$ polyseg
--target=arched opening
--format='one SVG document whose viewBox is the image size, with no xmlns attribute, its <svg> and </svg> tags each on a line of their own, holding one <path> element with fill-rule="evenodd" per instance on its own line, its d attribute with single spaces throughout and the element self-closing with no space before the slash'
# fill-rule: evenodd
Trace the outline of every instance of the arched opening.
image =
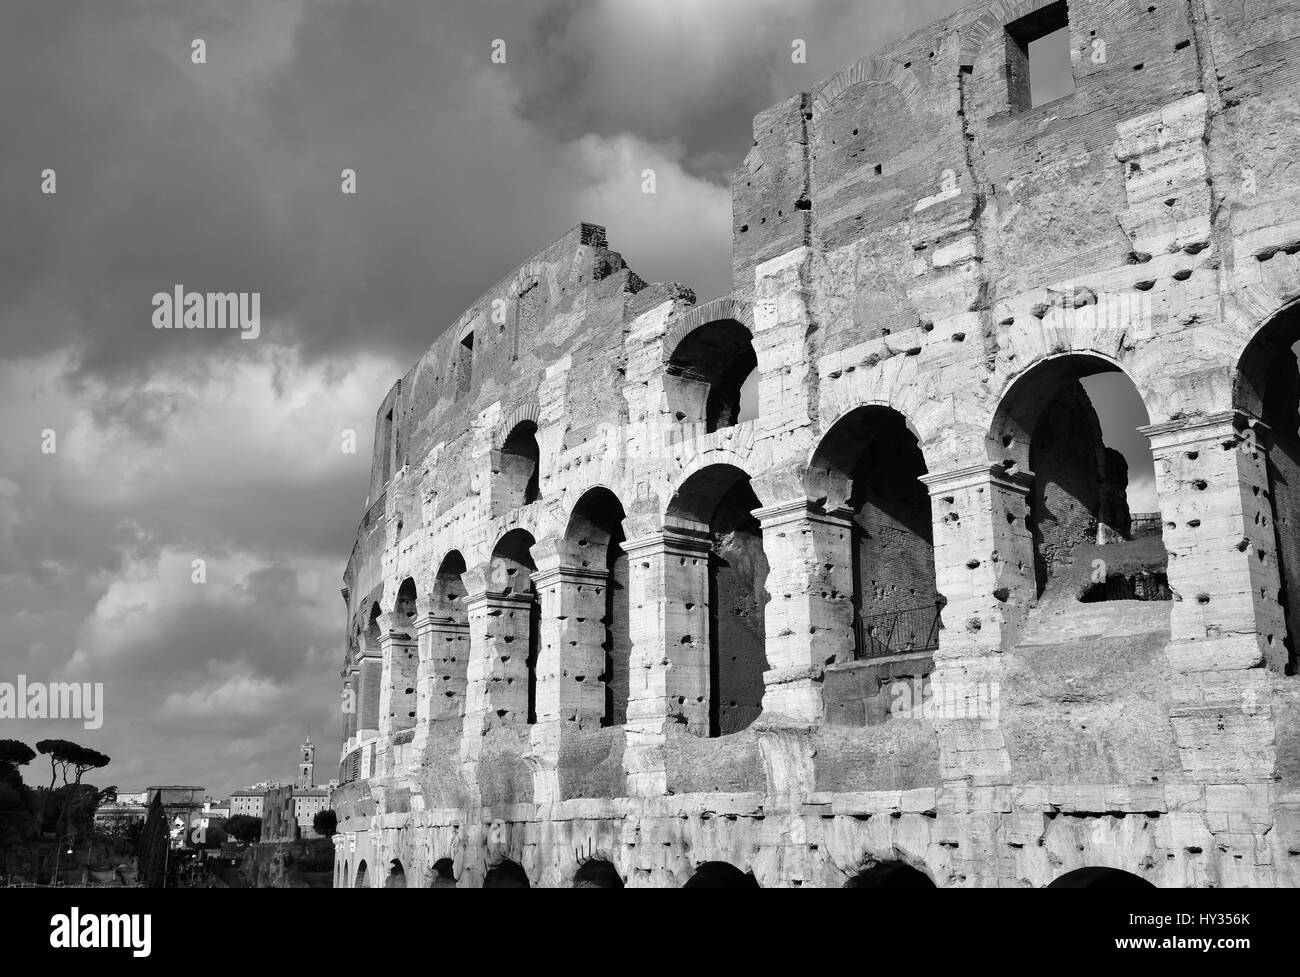
<svg viewBox="0 0 1300 977">
<path fill-rule="evenodd" d="M 602 589 L 603 605 L 602 670 L 600 678 L 604 685 L 604 712 L 601 725 L 623 725 L 626 721 L 629 690 L 629 663 L 631 651 L 628 558 L 621 545 L 624 540 L 622 525 L 624 510 L 617 497 L 609 489 L 597 488 L 585 493 L 574 508 L 566 533 L 566 541 L 572 555 L 584 570 L 594 570 L 603 574 L 603 583 L 595 584 Z"/>
<path fill-rule="evenodd" d="M 368 886 L 367 877 L 367 862 L 363 859 L 358 863 L 356 875 L 353 883 L 353 887 L 361 888 Z"/>
<path fill-rule="evenodd" d="M 368 616 L 365 637 L 368 648 L 374 651 L 378 651 L 381 634 L 379 621 L 382 611 L 379 603 L 376 601 L 372 603 Z"/>
<path fill-rule="evenodd" d="M 744 472 L 728 464 L 708 466 L 693 474 L 676 493 L 668 511 L 668 526 L 700 538 L 707 546 L 707 577 L 700 598 L 707 605 L 708 689 L 708 727 L 710 736 L 728 735 L 748 727 L 761 713 L 765 671 L 769 668 L 766 656 L 764 612 L 768 597 L 765 586 L 769 567 L 764 551 L 760 523 L 753 513 L 761 504 Z M 681 642 L 695 645 L 696 635 L 685 635 Z"/>
<path fill-rule="evenodd" d="M 530 882 L 524 869 L 517 863 L 508 859 L 504 859 L 489 868 L 484 880 L 483 888 L 531 888 Z"/>
<path fill-rule="evenodd" d="M 912 889 L 933 889 L 937 887 L 930 877 L 923 872 L 902 862 L 892 861 L 878 863 L 855 874 L 845 884 L 844 888 L 889 888 Z"/>
<path fill-rule="evenodd" d="M 666 367 L 666 386 L 670 406 L 679 422 L 704 423 L 709 433 L 757 417 L 757 361 L 749 330 L 735 319 L 722 319 L 705 324 L 687 334 L 673 350 Z"/>
<path fill-rule="evenodd" d="M 444 857 L 436 861 L 431 868 L 431 888 L 455 888 L 457 884 L 454 872 L 454 861 L 450 858 Z"/>
<path fill-rule="evenodd" d="M 338 887 L 350 887 L 350 866 L 345 860 L 341 866 Z"/>
<path fill-rule="evenodd" d="M 1267 322 L 1250 341 L 1239 360 L 1234 390 L 1234 406 L 1248 416 L 1262 422 L 1268 433 L 1260 438 L 1251 431 L 1247 447 L 1263 447 L 1273 521 L 1273 540 L 1280 586 L 1278 596 L 1286 624 L 1287 674 L 1295 674 L 1297 667 L 1297 644 L 1293 635 L 1295 615 L 1300 608 L 1300 365 L 1300 305 L 1289 306 Z"/>
<path fill-rule="evenodd" d="M 388 707 L 391 730 L 395 732 L 412 728 L 416 721 L 417 701 L 416 690 L 419 662 L 415 631 L 417 611 L 417 588 L 414 580 L 408 576 L 400 585 L 395 599 L 393 632 L 389 641 L 388 679 L 390 683 Z"/>
<path fill-rule="evenodd" d="M 407 888 L 407 883 L 406 876 L 404 868 L 399 859 L 393 859 L 390 864 L 390 869 L 384 884 L 384 888 Z"/>
<path fill-rule="evenodd" d="M 521 644 L 526 651 L 526 721 L 530 724 L 536 723 L 537 689 L 537 661 L 540 644 L 540 609 L 532 579 L 536 566 L 531 553 L 534 538 L 526 530 L 516 529 L 505 534 L 494 548 L 490 563 L 490 587 L 497 599 L 510 598 L 515 607 L 503 613 L 499 625 L 502 639 L 510 644 Z"/>
<path fill-rule="evenodd" d="M 751 873 L 745 873 L 729 863 L 718 861 L 710 861 L 700 864 L 690 879 L 684 884 L 683 888 L 726 889 L 759 889 L 759 885 Z"/>
<path fill-rule="evenodd" d="M 583 862 L 575 873 L 572 888 L 586 888 L 611 889 L 624 888 L 625 884 L 612 863 L 603 859 L 590 859 Z"/>
<path fill-rule="evenodd" d="M 540 450 L 537 438 L 537 424 L 532 421 L 522 421 L 513 428 L 507 436 L 500 450 L 494 453 L 492 474 L 494 507 L 498 513 L 537 501 L 540 497 L 540 480 L 539 470 Z"/>
<path fill-rule="evenodd" d="M 462 716 L 469 654 L 469 635 L 468 612 L 463 599 L 466 593 L 463 577 L 467 566 L 460 551 L 452 550 L 441 560 L 431 593 L 433 625 L 429 653 L 431 673 L 427 690 L 430 719 L 454 719 Z"/>
<path fill-rule="evenodd" d="M 402 626 L 408 625 L 413 626 L 416 615 L 416 608 L 417 590 L 415 582 L 412 577 L 408 577 L 400 584 L 395 603 L 395 619 Z"/>
<path fill-rule="evenodd" d="M 1008 469 L 1032 472 L 1026 527 L 1032 539 L 1036 594 L 1041 598 L 1089 602 L 1101 600 L 1168 600 L 1167 561 L 1154 485 L 1154 462 L 1149 444 L 1138 429 L 1148 423 L 1147 411 L 1133 382 L 1111 362 L 1091 355 L 1071 354 L 1042 362 L 1014 382 L 997 408 L 990 440 L 991 458 Z"/>
<path fill-rule="evenodd" d="M 930 496 L 921 477 L 928 473 L 918 438 L 901 414 L 887 407 L 865 406 L 848 413 L 829 430 L 814 455 L 809 474 L 811 496 L 826 510 L 851 513 L 852 563 L 855 657 L 859 659 L 931 651 L 938 647 L 942 598 L 937 591 Z"/>
<path fill-rule="evenodd" d="M 1059 877 L 1045 887 L 1048 888 L 1091 888 L 1115 890 L 1147 890 L 1157 888 L 1154 884 L 1134 874 L 1117 869 L 1102 867 L 1087 867 L 1071 871 Z"/>
</svg>

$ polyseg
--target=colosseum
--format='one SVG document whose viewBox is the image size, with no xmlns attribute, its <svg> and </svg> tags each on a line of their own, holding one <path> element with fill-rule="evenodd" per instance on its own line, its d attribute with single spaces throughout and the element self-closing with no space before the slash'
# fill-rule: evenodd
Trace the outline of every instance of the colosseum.
<svg viewBox="0 0 1300 977">
<path fill-rule="evenodd" d="M 1290 612 L 1300 591 L 1300 373 L 1292 347 L 1300 338 L 1300 3 L 1275 0 L 996 0 L 973 4 L 761 112 L 733 180 L 733 287 L 704 302 L 685 284 L 642 281 L 596 226 L 582 222 L 506 275 L 446 329 L 379 405 L 369 499 L 344 576 L 347 617 L 335 886 L 1200 887 L 1300 885 L 1300 713 Z M 1031 43 L 1067 27 L 1073 92 L 1044 102 L 1033 97 Z M 1108 431 L 1130 402 L 1128 452 Z"/>
</svg>

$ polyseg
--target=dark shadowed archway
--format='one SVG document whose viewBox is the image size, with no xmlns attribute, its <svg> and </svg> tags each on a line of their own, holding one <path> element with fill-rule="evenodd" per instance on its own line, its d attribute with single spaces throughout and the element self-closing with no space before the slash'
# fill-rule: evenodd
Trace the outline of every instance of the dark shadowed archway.
<svg viewBox="0 0 1300 977">
<path fill-rule="evenodd" d="M 814 453 L 808 476 L 809 495 L 828 512 L 848 513 L 851 517 L 855 658 L 933 651 L 938 647 L 942 600 L 937 589 L 930 496 L 921 478 L 928 472 L 919 441 L 901 414 L 884 406 L 864 406 L 848 413 L 831 427 Z"/>
<path fill-rule="evenodd" d="M 502 622 L 502 629 L 513 631 L 515 640 L 526 650 L 526 715 L 528 724 L 537 723 L 537 662 L 540 645 L 540 607 L 532 580 L 536 565 L 531 554 L 534 538 L 526 530 L 516 529 L 505 534 L 494 548 L 489 567 L 489 590 L 499 599 L 512 598 L 518 607 L 502 613 L 509 618 Z"/>
<path fill-rule="evenodd" d="M 1102 867 L 1085 867 L 1066 873 L 1047 885 L 1046 888 L 1057 888 L 1061 889 L 1076 888 L 1101 889 L 1120 891 L 1139 891 L 1157 888 L 1154 884 L 1134 874 L 1117 869 Z"/>
<path fill-rule="evenodd" d="M 707 577 L 699 597 L 707 606 L 707 691 L 709 736 L 727 735 L 748 727 L 761 714 L 765 671 L 769 668 L 765 648 L 765 608 L 768 598 L 765 586 L 769 567 L 764 551 L 760 523 L 752 512 L 761 506 L 745 472 L 731 465 L 716 463 L 694 473 L 680 486 L 668 508 L 667 523 L 671 530 L 695 538 L 701 546 L 707 546 Z M 695 645 L 697 636 L 691 634 L 681 640 Z"/>
<path fill-rule="evenodd" d="M 710 861 L 700 864 L 690 879 L 684 884 L 682 888 L 719 889 L 757 889 L 761 887 L 751 873 L 745 873 L 729 863 L 718 861 Z"/>
<path fill-rule="evenodd" d="M 671 354 L 666 368 L 666 391 L 669 403 L 679 421 L 704 423 L 709 432 L 732 426 L 749 418 L 742 401 L 755 399 L 754 394 L 743 396 L 743 392 L 749 392 L 746 383 L 757 368 L 757 359 L 753 348 L 749 329 L 736 319 L 721 319 L 703 325 L 684 336 Z"/>
<path fill-rule="evenodd" d="M 353 887 L 361 888 L 368 887 L 367 874 L 367 862 L 363 859 L 358 864 L 355 878 L 353 882 Z"/>
<path fill-rule="evenodd" d="M 508 859 L 504 859 L 489 868 L 484 880 L 483 888 L 531 888 L 528 876 L 520 864 Z"/>
<path fill-rule="evenodd" d="M 1111 362 L 1092 354 L 1070 354 L 1043 360 L 1016 379 L 1004 394 L 994 418 L 989 439 L 990 460 L 1011 471 L 1032 472 L 1025 527 L 1031 535 L 1036 595 L 1068 600 L 1168 600 L 1167 560 L 1154 493 L 1154 465 L 1149 444 L 1136 430 L 1149 422 L 1147 412 L 1131 380 Z M 1145 511 L 1131 512 L 1130 458 L 1142 475 Z M 1111 429 L 1105 438 L 1100 414 L 1105 414 Z M 1093 390 L 1103 397 L 1100 412 L 1092 397 Z M 1106 441 L 1106 437 L 1126 447 L 1127 455 Z M 1113 403 L 1124 399 L 1123 412 L 1113 410 Z"/>
<path fill-rule="evenodd" d="M 937 887 L 931 878 L 923 872 L 902 862 L 891 861 L 878 863 L 855 874 L 845 883 L 844 888 L 933 889 Z"/>
<path fill-rule="evenodd" d="M 589 490 L 580 498 L 571 515 L 565 536 L 569 552 L 582 570 L 595 571 L 603 575 L 594 585 L 602 590 L 603 604 L 603 659 L 600 679 L 604 686 L 604 714 L 600 724 L 617 726 L 626 723 L 629 691 L 629 663 L 631 651 L 628 558 L 621 545 L 624 540 L 622 524 L 625 515 L 622 504 L 610 490 L 602 487 Z"/>
<path fill-rule="evenodd" d="M 1246 346 L 1237 366 L 1234 388 L 1234 406 L 1248 417 L 1263 422 L 1267 435 L 1246 429 L 1246 447 L 1264 449 L 1279 586 L 1278 597 L 1286 623 L 1286 672 L 1293 675 L 1297 669 L 1297 641 L 1293 634 L 1300 607 L 1300 369 L 1297 352 L 1300 348 L 1300 304 L 1290 305 L 1265 323 Z"/>
</svg>

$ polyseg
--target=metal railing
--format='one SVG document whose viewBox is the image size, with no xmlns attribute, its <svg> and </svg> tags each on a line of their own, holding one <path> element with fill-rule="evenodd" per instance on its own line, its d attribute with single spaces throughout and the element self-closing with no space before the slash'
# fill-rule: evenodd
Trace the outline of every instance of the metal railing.
<svg viewBox="0 0 1300 977">
<path fill-rule="evenodd" d="M 937 650 L 942 602 L 928 604 L 865 616 L 855 616 L 855 660 L 859 660 L 913 652 Z"/>
</svg>

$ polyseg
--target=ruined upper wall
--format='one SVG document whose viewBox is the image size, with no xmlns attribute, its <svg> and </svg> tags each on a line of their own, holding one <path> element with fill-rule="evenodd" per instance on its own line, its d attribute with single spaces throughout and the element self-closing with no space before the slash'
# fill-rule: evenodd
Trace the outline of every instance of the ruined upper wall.
<svg viewBox="0 0 1300 977">
<path fill-rule="evenodd" d="M 1020 368 L 1011 351 L 1043 323 L 1027 313 L 1051 287 L 1082 283 L 1100 290 L 1149 290 L 1155 307 L 1136 355 L 1164 362 L 1169 352 L 1160 337 L 1191 298 L 1166 287 L 1197 264 L 1243 266 L 1300 234 L 1297 63 L 1283 54 L 1300 30 L 1300 3 L 1247 0 L 1076 0 L 1070 4 L 1002 1 L 972 4 L 757 114 L 753 146 L 733 177 L 733 297 L 752 303 L 757 266 L 805 245 L 813 254 L 812 325 L 800 356 L 834 377 L 834 355 L 883 338 L 868 357 L 915 353 L 926 372 L 958 366 L 945 385 L 986 383 L 991 391 Z M 421 511 L 438 514 L 476 491 L 475 467 L 506 420 L 527 418 L 541 386 L 552 381 L 574 389 L 550 452 L 580 439 L 584 427 L 627 419 L 626 338 L 636 316 L 667 301 L 678 311 L 695 300 L 682 286 L 646 286 L 605 243 L 603 228 L 580 224 L 496 284 L 442 334 L 386 398 L 377 415 L 371 509 L 385 501 L 385 488 L 408 461 L 437 477 L 406 480 L 408 494 L 431 482 L 435 497 L 397 499 L 404 534 L 417 529 Z M 1016 39 L 1025 24 L 1067 14 L 1075 91 L 1046 105 L 1026 108 Z M 1233 360 L 1223 347 L 1200 341 L 1179 346 L 1180 375 L 1142 390 L 1152 419 L 1171 416 L 1189 384 L 1220 385 Z M 353 604 L 376 583 L 377 560 L 366 543 L 351 562 Z M 459 349 L 473 335 L 471 381 L 460 387 Z M 1181 291 L 1213 289 L 1198 276 Z M 962 430 L 950 442 L 984 433 Z"/>
</svg>

